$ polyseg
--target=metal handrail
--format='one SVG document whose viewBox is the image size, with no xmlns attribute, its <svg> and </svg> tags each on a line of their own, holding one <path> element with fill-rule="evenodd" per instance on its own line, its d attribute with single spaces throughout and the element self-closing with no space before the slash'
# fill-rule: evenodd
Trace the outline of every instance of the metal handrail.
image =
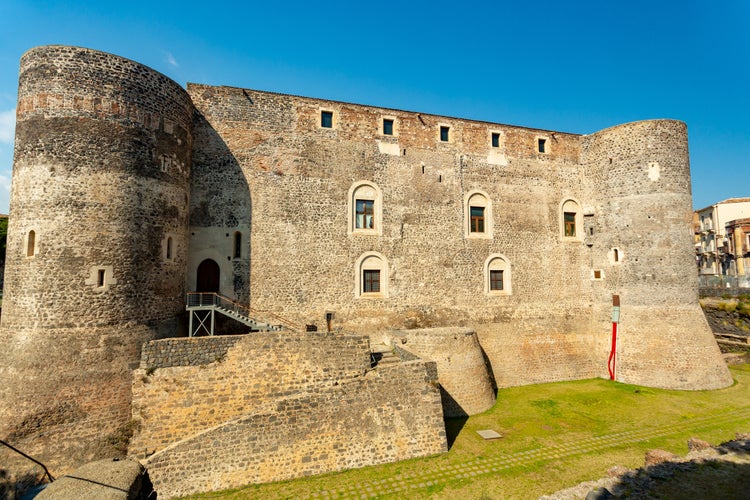
<svg viewBox="0 0 750 500">
<path fill-rule="evenodd" d="M 241 314 L 248 318 L 254 318 L 259 316 L 263 318 L 271 318 L 285 326 L 290 330 L 299 331 L 302 327 L 298 324 L 270 311 L 264 311 L 252 308 L 241 304 L 227 297 L 215 292 L 189 292 L 187 295 L 187 307 L 217 307 L 237 313 Z"/>
<path fill-rule="evenodd" d="M 51 483 L 55 480 L 45 465 L 41 462 L 28 455 L 14 447 L 8 443 L 0 439 L 0 444 L 5 446 L 29 460 L 35 463 L 43 468 L 45 474 L 49 479 Z"/>
</svg>

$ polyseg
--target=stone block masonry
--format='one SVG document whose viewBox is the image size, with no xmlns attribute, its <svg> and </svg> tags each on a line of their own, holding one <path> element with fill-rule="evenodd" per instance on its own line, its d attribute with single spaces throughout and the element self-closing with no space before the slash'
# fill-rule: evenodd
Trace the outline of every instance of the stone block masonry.
<svg viewBox="0 0 750 500">
<path fill-rule="evenodd" d="M 149 474 L 160 497 L 169 497 L 251 484 L 268 482 L 437 454 L 447 451 L 435 363 L 412 361 L 370 372 L 366 376 L 343 382 L 336 386 L 317 387 L 303 393 L 278 399 L 269 407 L 244 415 L 179 442 L 150 457 L 146 462 Z"/>
<path fill-rule="evenodd" d="M 165 76 L 128 59 L 83 48 L 52 46 L 33 49 L 23 55 L 20 66 L 12 194 L 0 342 L 4 346 L 0 354 L 0 436 L 13 437 L 13 443 L 50 465 L 55 477 L 86 461 L 121 454 L 127 443 L 132 369 L 137 363 L 143 341 L 177 334 L 184 303 L 188 242 L 187 228 L 193 107 L 184 89 Z"/>
<path fill-rule="evenodd" d="M 467 328 L 433 328 L 429 329 L 400 330 L 391 332 L 394 344 L 401 350 L 416 354 L 424 360 L 436 361 L 443 405 L 443 410 L 446 417 L 464 417 L 485 411 L 492 407 L 495 402 L 495 395 L 484 353 L 480 345 L 475 331 Z M 402 354 L 402 358 L 410 357 L 408 354 Z"/>
<path fill-rule="evenodd" d="M 329 386 L 364 375 L 370 366 L 369 340 L 361 336 L 336 336 L 318 333 L 283 332 L 257 332 L 243 336 L 167 339 L 154 341 L 144 346 L 141 368 L 134 372 L 133 384 L 132 417 L 138 428 L 130 444 L 130 454 L 143 458 L 171 444 L 240 416 L 272 407 L 279 398 L 310 391 L 315 387 Z"/>
<path fill-rule="evenodd" d="M 199 366 L 223 360 L 228 350 L 244 337 L 238 336 L 216 336 L 212 337 L 166 339 L 145 343 L 142 349 L 140 367 L 150 372 L 159 368 L 165 368 L 177 366 Z"/>
</svg>

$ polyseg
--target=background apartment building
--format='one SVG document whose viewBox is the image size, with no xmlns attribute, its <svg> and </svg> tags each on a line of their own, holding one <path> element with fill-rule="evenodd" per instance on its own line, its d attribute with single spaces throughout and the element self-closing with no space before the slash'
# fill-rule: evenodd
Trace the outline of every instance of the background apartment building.
<svg viewBox="0 0 750 500">
<path fill-rule="evenodd" d="M 696 257 L 700 275 L 721 275 L 742 276 L 750 274 L 750 230 L 750 198 L 731 198 L 696 211 L 697 220 L 696 229 Z"/>
</svg>

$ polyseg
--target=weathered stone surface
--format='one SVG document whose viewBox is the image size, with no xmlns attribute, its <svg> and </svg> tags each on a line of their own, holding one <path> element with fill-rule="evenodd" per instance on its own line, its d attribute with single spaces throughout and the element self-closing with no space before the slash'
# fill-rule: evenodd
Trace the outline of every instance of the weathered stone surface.
<svg viewBox="0 0 750 500">
<path fill-rule="evenodd" d="M 134 370 L 132 416 L 138 428 L 130 443 L 130 454 L 143 458 L 179 441 L 236 418 L 275 406 L 278 399 L 320 390 L 364 375 L 371 363 L 368 338 L 360 336 L 334 336 L 320 333 L 256 332 L 245 336 L 163 339 L 146 344 L 140 370 Z M 170 363 L 157 362 L 161 357 L 158 352 L 169 353 Z M 206 364 L 207 355 L 196 356 L 202 351 L 211 353 L 216 357 Z M 232 342 L 222 353 L 216 353 L 216 346 Z"/>
<path fill-rule="evenodd" d="M 673 453 L 663 450 L 658 449 L 654 449 L 647 452 L 645 456 L 645 461 L 644 466 L 647 467 L 657 465 L 672 460 L 677 457 Z"/>
<path fill-rule="evenodd" d="M 475 331 L 467 328 L 431 328 L 427 329 L 400 330 L 391 332 L 395 345 L 420 357 L 437 363 L 444 413 L 448 417 L 463 417 L 483 412 L 492 407 L 495 402 L 495 395 L 487 364 Z"/>
<path fill-rule="evenodd" d="M 411 361 L 372 371 L 365 376 L 342 381 L 336 385 L 319 384 L 310 386 L 307 392 L 268 400 L 269 404 L 174 444 L 148 458 L 146 462 L 149 474 L 160 497 L 167 497 L 273 481 L 430 455 L 447 451 L 439 391 L 436 382 L 437 371 L 433 362 Z"/>
<path fill-rule="evenodd" d="M 298 323 L 337 330 L 383 338 L 389 330 L 465 326 L 475 331 L 497 387 L 607 375 L 612 295 L 621 296 L 618 381 L 675 389 L 710 389 L 730 385 L 732 380 L 698 306 L 692 256 L 689 160 L 685 124 L 671 119 L 634 122 L 584 136 L 236 88 L 189 84 L 187 91 L 161 74 L 132 61 L 88 49 L 54 46 L 32 49 L 22 58 L 2 323 L 0 337 L 0 436 L 13 436 L 28 451 L 52 464 L 55 473 L 124 448 L 134 425 L 129 420 L 132 378 L 143 342 L 179 334 L 184 292 L 198 288 L 198 266 L 211 259 L 218 269 L 218 288 L 223 294 L 258 311 L 278 313 Z M 175 366 L 175 358 L 210 367 L 235 348 L 220 341 L 209 348 L 146 351 L 157 380 L 162 369 L 192 371 L 195 366 Z M 355 228 L 356 193 L 374 200 L 373 227 Z M 378 290 L 364 291 L 364 271 L 377 262 L 381 272 Z M 484 232 L 470 231 L 470 206 L 484 206 Z M 490 266 L 503 268 L 503 290 L 490 287 Z M 473 404 L 480 409 L 488 402 L 484 381 Z M 393 119 L 395 135 L 383 134 L 382 119 Z M 331 113 L 332 127 L 321 127 L 321 111 Z M 574 234 L 566 234 L 566 211 L 574 222 Z M 205 398 L 223 393 L 217 382 Z M 448 140 L 440 140 L 440 127 L 448 127 Z M 286 359 L 291 372 L 299 360 Z"/>
<path fill-rule="evenodd" d="M 707 449 L 711 447 L 710 443 L 707 442 L 695 437 L 691 437 L 687 443 L 689 451 L 701 451 Z"/>
<path fill-rule="evenodd" d="M 36 498 L 40 500 L 78 500 L 84 498 L 88 500 L 138 500 L 151 498 L 152 488 L 144 467 L 137 461 L 130 459 L 108 459 L 89 463 L 56 480 L 39 493 Z"/>
<path fill-rule="evenodd" d="M 138 360 L 142 341 L 176 334 L 183 307 L 188 244 L 187 221 L 193 107 L 184 89 L 161 74 L 127 59 L 83 48 L 54 46 L 30 49 L 21 60 L 14 163 L 0 343 L 0 435 L 19 439 L 13 442 L 49 464 L 56 475 L 87 461 L 120 453 L 128 438 L 119 438 L 129 419 L 131 367 Z M 172 254 L 167 258 L 164 247 L 168 238 L 172 239 Z M 66 411 L 54 409 L 62 403 Z"/>
</svg>

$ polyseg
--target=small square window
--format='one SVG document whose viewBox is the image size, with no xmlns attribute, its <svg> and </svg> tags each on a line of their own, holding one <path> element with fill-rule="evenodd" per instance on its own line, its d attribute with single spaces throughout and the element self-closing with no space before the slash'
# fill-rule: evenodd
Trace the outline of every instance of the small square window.
<svg viewBox="0 0 750 500">
<path fill-rule="evenodd" d="M 321 111 L 321 127 L 324 128 L 332 128 L 333 126 L 333 112 L 329 111 Z"/>
<path fill-rule="evenodd" d="M 503 270 L 490 270 L 490 291 L 503 291 Z"/>
<path fill-rule="evenodd" d="M 383 119 L 383 134 L 386 135 L 393 135 L 393 131 L 394 121 L 393 119 Z"/>
<path fill-rule="evenodd" d="M 380 293 L 380 270 L 363 270 L 363 293 Z"/>
<path fill-rule="evenodd" d="M 450 127 L 446 126 L 440 126 L 440 141 L 444 142 L 448 142 L 449 140 L 449 133 Z"/>
<path fill-rule="evenodd" d="M 538 140 L 538 152 L 541 153 L 546 153 L 546 139 L 540 138 Z"/>
<path fill-rule="evenodd" d="M 593 277 L 595 280 L 599 280 L 602 279 L 602 271 L 598 269 L 594 270 L 593 271 Z"/>
<path fill-rule="evenodd" d="M 492 133 L 491 136 L 491 144 L 493 148 L 498 148 L 499 146 L 500 138 L 500 134 L 498 133 Z"/>
</svg>

